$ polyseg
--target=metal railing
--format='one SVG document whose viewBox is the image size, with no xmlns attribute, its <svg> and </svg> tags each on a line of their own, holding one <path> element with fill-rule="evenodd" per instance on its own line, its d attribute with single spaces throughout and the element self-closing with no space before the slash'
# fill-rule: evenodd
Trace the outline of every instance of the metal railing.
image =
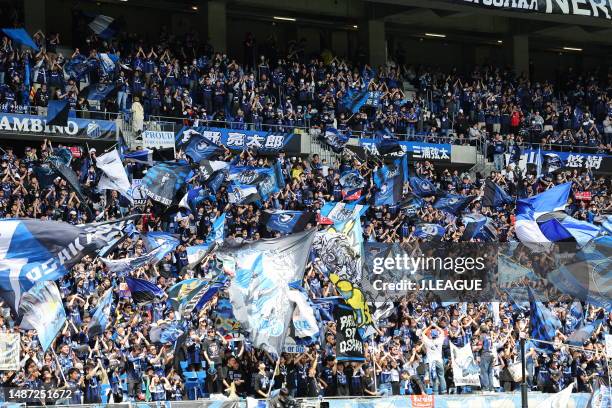
<svg viewBox="0 0 612 408">
<path fill-rule="evenodd" d="M 113 121 L 122 118 L 122 113 L 106 111 L 92 110 L 79 110 L 71 109 L 69 112 L 69 118 L 73 117 L 75 118 L 99 120 L 106 120 Z M 22 114 L 38 116 L 47 116 L 48 111 L 48 107 L 32 106 L 20 106 L 13 111 L 1 112 L 5 114 Z"/>
</svg>

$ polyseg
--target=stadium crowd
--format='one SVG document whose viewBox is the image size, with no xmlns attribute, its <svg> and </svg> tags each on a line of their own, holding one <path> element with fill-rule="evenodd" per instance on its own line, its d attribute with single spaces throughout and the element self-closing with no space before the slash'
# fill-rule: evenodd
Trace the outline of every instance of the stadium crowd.
<svg viewBox="0 0 612 408">
<path fill-rule="evenodd" d="M 67 73 L 66 65 L 80 56 L 93 67 L 87 74 L 89 81 L 115 84 L 116 97 L 108 99 L 109 110 L 128 110 L 140 100 L 146 114 L 179 117 L 192 124 L 196 121 L 266 129 L 276 125 L 287 132 L 296 126 L 325 126 L 334 122 L 339 130 L 397 135 L 412 141 L 423 134 L 446 137 L 455 144 L 490 136 L 495 156 L 510 150 L 510 142 L 559 144 L 568 149 L 587 148 L 601 153 L 609 152 L 612 134 L 610 84 L 598 80 L 600 76 L 569 74 L 559 87 L 550 82 L 534 83 L 501 68 L 478 67 L 467 75 L 406 66 L 371 67 L 354 65 L 339 58 L 306 58 L 297 46 L 284 58 L 275 51 L 260 57 L 248 36 L 245 42 L 245 58 L 241 64 L 189 38 L 179 39 L 166 34 L 154 45 L 135 39 L 107 42 L 89 34 L 71 57 L 58 54 L 59 36 L 33 36 L 47 45 L 38 53 L 17 50 L 5 37 L 0 56 L 0 78 L 3 110 L 11 112 L 28 105 L 44 108 L 50 98 L 67 99 L 76 110 L 88 109 L 86 98 L 79 94 L 79 83 Z M 398 302 L 391 314 L 379 320 L 374 340 L 365 344 L 366 363 L 349 363 L 335 360 L 336 323 L 327 321 L 318 342 L 299 353 L 282 353 L 278 367 L 272 356 L 251 346 L 248 337 L 233 338 L 214 316 L 223 291 L 196 313 L 181 317 L 166 297 L 138 305 L 127 292 L 123 277 L 112 274 L 99 258 L 84 258 L 59 283 L 68 320 L 49 351 L 43 353 L 35 331 L 20 329 L 8 307 L 0 320 L 0 329 L 22 333 L 22 370 L 2 374 L 2 387 L 50 388 L 67 387 L 74 391 L 69 403 L 100 403 L 106 383 L 115 402 L 122 400 L 156 401 L 189 399 L 218 393 L 267 398 L 272 388 L 296 397 L 475 392 L 477 387 L 454 387 L 449 346 L 471 344 L 484 391 L 517 390 L 518 382 L 510 370 L 519 360 L 518 335 L 529 332 L 529 314 L 501 302 L 498 320 L 487 303 L 442 305 L 419 302 L 413 294 Z M 214 255 L 193 269 L 189 266 L 186 247 L 204 242 L 218 216 L 226 215 L 225 236 L 250 240 L 276 236 L 262 221 L 264 209 L 319 211 L 326 202 L 342 200 L 341 174 L 356 169 L 366 181 L 361 194 L 369 204 L 376 191 L 374 173 L 380 163 L 344 155 L 335 163 L 324 162 L 317 157 L 288 157 L 282 152 L 272 157 L 249 151 L 223 154 L 217 159 L 255 168 L 280 163 L 286 187 L 259 206 L 230 204 L 225 186 L 191 211 L 147 200 L 141 207 L 132 206 L 115 191 L 98 191 L 97 150 L 82 148 L 82 157 L 73 157 L 69 164 L 77 174 L 87 203 L 60 177 L 43 187 L 34 168 L 64 147 L 46 140 L 21 151 L 4 144 L 0 176 L 0 217 L 7 218 L 27 217 L 81 224 L 139 213 L 135 233 L 113 250 L 113 259 L 137 257 L 147 251 L 141 234 L 156 230 L 176 234 L 181 243 L 161 260 L 132 271 L 131 276 L 152 282 L 165 291 L 180 281 L 205 275 L 216 265 Z M 496 161 L 496 170 L 487 175 L 461 173 L 426 162 L 417 162 L 411 172 L 448 193 L 481 197 L 487 178 L 503 188 L 512 197 L 525 198 L 566 182 L 572 182 L 572 199 L 565 211 L 577 219 L 600 223 L 612 207 L 610 178 L 594 176 L 591 171 L 559 171 L 538 177 Z M 605 316 L 580 348 L 570 348 L 563 342 L 576 327 L 569 317 L 572 300 L 560 299 L 546 304 L 563 323 L 550 353 L 530 347 L 526 357 L 528 384 L 535 389 L 555 393 L 574 381 L 577 392 L 589 392 L 609 379 L 603 337 L 612 332 L 612 312 L 584 304 L 585 323 Z M 421 221 L 446 227 L 442 241 L 459 242 L 466 227 L 460 219 L 433 207 L 432 196 L 412 215 L 400 205 L 371 206 L 361 219 L 365 240 L 413 245 L 423 239 L 415 236 L 415 225 Z M 514 204 L 485 208 L 477 198 L 462 211 L 466 213 L 490 216 L 499 242 L 516 241 Z M 114 286 L 111 321 L 101 335 L 88 337 L 88 325 L 104 291 Z M 310 262 L 303 283 L 311 299 L 339 294 L 327 277 Z M 353 111 L 342 103 L 347 89 L 365 89 L 380 91 L 378 107 Z M 188 322 L 183 341 L 152 341 L 153 327 Z M 140 178 L 150 167 L 143 163 L 125 162 L 129 178 Z M 120 56 L 111 73 L 102 67 L 98 54 L 104 52 Z M 412 99 L 401 91 L 406 80 L 418 90 Z M 190 387 L 187 373 L 200 373 L 198 387 Z M 578 192 L 591 192 L 591 202 L 574 199 Z M 412 193 L 409 183 L 404 184 L 404 198 Z M 194 176 L 187 187 L 203 185 Z M 26 64 L 32 75 L 28 81 L 23 77 Z M 306 228 L 324 228 L 311 222 Z"/>
<path fill-rule="evenodd" d="M 610 153 L 612 138 L 612 102 L 610 94 L 611 80 L 609 72 L 599 71 L 582 74 L 569 70 L 555 80 L 529 81 L 524 75 L 499 66 L 478 66 L 466 72 L 453 71 L 445 72 L 437 68 L 392 63 L 379 67 L 351 63 L 328 52 L 318 56 L 305 55 L 299 43 L 292 44 L 285 55 L 280 52 L 272 40 L 258 46 L 251 33 L 245 37 L 243 61 L 215 51 L 208 44 L 198 42 L 192 34 L 177 38 L 164 31 L 158 41 L 152 43 L 132 36 L 105 40 L 90 32 L 84 32 L 78 36 L 82 41 L 70 56 L 57 51 L 61 44 L 60 35 L 37 33 L 33 38 L 41 47 L 39 52 L 21 50 L 5 37 L 0 48 L 0 105 L 5 112 L 25 111 L 31 106 L 44 109 L 50 99 L 66 99 L 75 110 L 90 110 L 91 87 L 104 89 L 101 110 L 168 117 L 232 127 L 289 131 L 295 127 L 320 126 L 334 120 L 338 129 L 367 134 L 389 132 L 410 140 L 441 136 L 460 144 L 501 134 L 497 149 L 509 150 L 514 143 L 549 145 L 547 150 L 580 151 L 594 153 Z M 366 89 L 372 92 L 371 109 L 362 109 L 347 101 L 347 94 Z M 80 88 L 83 80 L 92 85 L 85 90 Z M 405 84 L 413 90 L 407 96 Z"/>
</svg>

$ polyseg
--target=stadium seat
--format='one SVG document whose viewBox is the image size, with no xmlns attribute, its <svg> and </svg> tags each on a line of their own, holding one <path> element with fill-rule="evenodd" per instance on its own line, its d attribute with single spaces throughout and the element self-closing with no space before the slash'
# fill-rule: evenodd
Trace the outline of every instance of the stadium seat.
<svg viewBox="0 0 612 408">
<path fill-rule="evenodd" d="M 187 371 L 188 367 L 188 361 L 184 361 L 184 360 L 179 362 L 181 370 L 183 373 Z"/>
<path fill-rule="evenodd" d="M 188 398 L 194 400 L 198 398 L 198 397 L 202 395 L 200 391 L 199 386 L 198 376 L 196 372 L 191 371 L 187 371 L 183 373 L 185 377 L 185 388 Z"/>
<path fill-rule="evenodd" d="M 196 372 L 198 380 L 198 384 L 200 388 L 201 395 L 205 397 L 207 396 L 206 383 L 207 372 L 205 370 L 201 370 Z"/>
</svg>

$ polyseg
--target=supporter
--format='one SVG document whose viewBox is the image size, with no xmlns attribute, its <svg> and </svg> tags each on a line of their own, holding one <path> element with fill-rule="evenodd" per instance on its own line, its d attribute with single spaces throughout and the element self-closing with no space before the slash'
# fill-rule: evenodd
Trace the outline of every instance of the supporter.
<svg viewBox="0 0 612 408">
<path fill-rule="evenodd" d="M 593 223 L 612 209 L 610 180 L 586 171 L 562 169 L 552 176 L 523 171 L 517 164 L 524 148 L 540 146 L 555 149 L 610 152 L 610 103 L 605 83 L 596 82 L 583 94 L 587 76 L 561 88 L 551 83 L 530 82 L 498 67 L 481 66 L 463 74 L 439 72 L 427 67 L 387 66 L 375 69 L 333 57 L 328 64 L 320 58 L 305 59 L 303 47 L 295 43 L 287 56 L 257 55 L 257 42 L 252 34 L 245 36 L 243 61 L 234 61 L 200 43 L 202 52 L 182 56 L 179 45 L 183 39 L 164 36 L 168 47 L 135 39 L 104 44 L 98 37 L 63 61 L 58 53 L 59 36 L 49 36 L 45 50 L 34 56 L 13 49 L 5 38 L 3 48 L 16 62 L 18 74 L 13 76 L 6 61 L 0 61 L 3 111 L 17 113 L 21 103 L 37 107 L 36 114 L 45 115 L 50 98 L 68 98 L 75 109 L 90 109 L 79 80 L 112 84 L 117 94 L 109 99 L 112 109 L 130 115 L 135 133 L 145 130 L 145 119 L 159 114 L 181 123 L 288 132 L 307 125 L 313 134 L 335 128 L 356 136 L 397 137 L 404 140 L 477 145 L 487 140 L 495 169 L 489 176 L 465 174 L 430 161 L 413 162 L 414 173 L 447 193 L 480 196 L 488 179 L 513 197 L 529 197 L 566 181 L 572 181 L 572 198 L 566 214 Z M 213 306 L 183 317 L 162 298 L 143 306 L 120 291 L 125 277 L 110 272 L 98 258 L 80 261 L 59 284 L 68 319 L 50 352 L 44 353 L 34 332 L 17 327 L 10 313 L 0 321 L 2 329 L 22 332 L 24 368 L 17 374 L 3 375 L 3 384 L 54 388 L 62 386 L 74 390 L 70 403 L 101 403 L 103 399 L 162 401 L 221 393 L 264 398 L 279 390 L 278 405 L 286 404 L 287 395 L 302 397 L 445 393 L 451 387 L 450 346 L 470 346 L 477 357 L 481 390 L 516 389 L 517 382 L 508 369 L 520 359 L 517 350 L 519 335 L 528 331 L 528 316 L 504 303 L 498 323 L 486 305 L 432 305 L 408 296 L 400 301 L 391 315 L 382 319 L 364 363 L 341 361 L 336 354 L 337 331 L 333 323 L 324 326 L 319 346 L 296 353 L 283 353 L 277 371 L 273 357 L 252 347 L 248 339 L 232 338 Z M 121 204 L 117 191 L 106 193 L 95 189 L 100 177 L 96 150 L 82 147 L 84 158 L 73 157 L 70 166 L 77 173 L 85 198 L 96 206 L 91 217 L 82 198 L 61 177 L 43 183 L 40 164 L 56 150 L 47 140 L 40 146 L 26 148 L 24 154 L 6 145 L 1 161 L 0 212 L 3 218 L 28 217 L 62 221 L 77 225 L 142 213 L 135 227 L 139 234 L 152 231 L 176 233 L 181 244 L 155 264 L 137 268 L 130 276 L 142 278 L 164 290 L 181 281 L 206 276 L 210 260 L 190 271 L 187 248 L 205 239 L 219 215 L 226 214 L 228 236 L 249 240 L 281 236 L 262 225 L 262 209 L 319 210 L 326 203 L 343 199 L 341 176 L 345 170 L 357 169 L 364 178 L 363 197 L 369 200 L 377 193 L 373 177 L 380 163 L 343 156 L 314 157 L 259 156 L 255 152 L 227 153 L 223 160 L 239 165 L 265 166 L 279 161 L 286 187 L 263 205 L 230 205 L 225 187 L 201 202 L 190 214 L 148 200 L 140 209 Z M 557 392 L 575 378 L 578 391 L 591 392 L 596 381 L 602 381 L 605 358 L 602 342 L 611 329 L 609 312 L 582 347 L 569 350 L 560 345 L 572 330 L 559 334 L 554 355 L 529 346 L 527 353 L 527 379 L 530 386 L 546 392 Z M 446 228 L 440 241 L 462 242 L 466 228 L 460 217 L 451 216 L 434 207 L 431 196 L 412 214 L 399 205 L 372 206 L 362 220 L 365 239 L 378 242 L 399 242 L 408 247 L 420 242 L 415 226 L 422 221 Z M 490 216 L 499 242 L 516 242 L 514 205 L 509 204 L 487 209 L 476 199 L 465 208 L 465 214 Z M 90 338 L 86 329 L 105 291 L 115 283 L 112 323 L 101 335 Z M 305 275 L 305 289 L 311 299 L 339 294 L 313 260 Z M 118 259 L 139 257 L 148 252 L 144 238 L 135 235 L 116 246 L 112 256 Z M 152 331 L 185 321 L 187 327 L 176 328 L 185 338 L 183 343 L 152 341 Z M 33 95 L 20 100 L 26 59 L 33 58 Z M 346 94 L 370 90 L 371 102 L 354 110 L 346 104 Z M 119 60 L 111 70 L 101 66 L 99 54 L 118 50 Z M 571 305 L 563 298 L 551 302 L 552 312 L 564 320 Z M 150 168 L 141 164 L 125 163 L 131 178 L 141 178 Z M 199 373 L 205 384 L 194 393 L 185 372 Z M 399 85 L 406 80 L 417 88 L 416 95 L 408 99 Z M 543 269 L 545 256 L 522 260 L 525 265 Z M 81 77 L 73 65 L 82 63 L 95 67 Z M 596 321 L 596 307 L 584 304 L 590 322 Z M 591 204 L 575 198 L 577 192 L 592 194 Z M 415 192 L 407 183 L 403 198 Z M 475 387 L 459 387 L 458 392 L 473 392 Z M 200 186 L 194 178 L 188 187 Z M 101 393 L 107 383 L 111 391 Z"/>
</svg>

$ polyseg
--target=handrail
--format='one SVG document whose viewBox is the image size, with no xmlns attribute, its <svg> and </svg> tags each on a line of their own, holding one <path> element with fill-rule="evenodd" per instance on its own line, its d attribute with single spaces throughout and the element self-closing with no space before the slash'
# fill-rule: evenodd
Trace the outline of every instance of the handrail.
<svg viewBox="0 0 612 408">
<path fill-rule="evenodd" d="M 115 112 L 94 110 L 82 110 L 70 109 L 69 114 L 69 119 L 72 117 L 89 119 L 89 118 L 110 120 L 114 120 L 122 118 L 123 114 L 119 112 Z M 47 107 L 31 106 L 20 106 L 13 112 L 8 112 L 0 111 L 0 114 L 21 114 L 37 116 L 45 116 L 44 112 L 48 109 Z"/>
</svg>

